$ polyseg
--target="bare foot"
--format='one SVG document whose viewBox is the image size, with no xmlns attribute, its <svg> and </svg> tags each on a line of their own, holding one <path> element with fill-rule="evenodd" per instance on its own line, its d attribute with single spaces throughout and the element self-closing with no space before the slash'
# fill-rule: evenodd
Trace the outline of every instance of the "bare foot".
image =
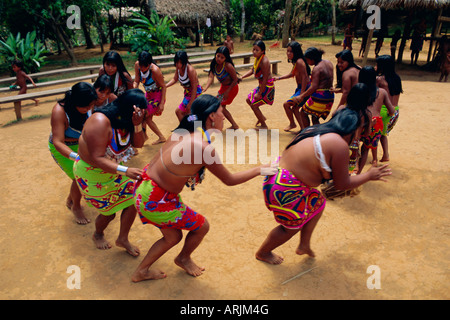
<svg viewBox="0 0 450 320">
<path fill-rule="evenodd" d="M 117 239 L 116 242 L 116 246 L 120 247 L 125 248 L 128 253 L 133 256 L 136 257 L 140 255 L 140 251 L 139 248 L 133 245 L 127 240 L 121 240 Z"/>
<path fill-rule="evenodd" d="M 239 126 L 237 125 L 235 126 L 231 126 L 227 129 L 231 129 L 235 130 L 239 129 Z"/>
<path fill-rule="evenodd" d="M 131 278 L 133 282 L 138 282 L 146 280 L 154 280 L 166 278 L 167 276 L 163 271 L 157 270 L 147 270 L 143 271 L 139 270 L 136 270 L 132 276 L 132 278 Z"/>
<path fill-rule="evenodd" d="M 166 142 L 166 139 L 164 138 L 159 138 L 159 139 L 153 142 L 152 145 L 155 145 Z"/>
<path fill-rule="evenodd" d="M 374 166 L 377 166 L 378 164 L 378 160 L 374 160 L 370 163 Z"/>
<path fill-rule="evenodd" d="M 82 208 L 77 209 L 73 208 L 72 207 L 72 211 L 75 217 L 76 222 L 81 225 L 85 225 L 91 222 L 91 220 L 87 218 L 84 214 L 84 212 Z"/>
<path fill-rule="evenodd" d="M 315 255 L 314 253 L 309 247 L 305 248 L 300 245 L 296 250 L 296 253 L 299 255 L 307 254 L 308 255 L 311 257 L 315 257 Z"/>
<path fill-rule="evenodd" d="M 268 129 L 267 125 L 260 125 L 262 126 L 258 126 L 254 128 L 256 131 L 263 130 L 268 130 Z"/>
<path fill-rule="evenodd" d="M 191 258 L 185 259 L 183 259 L 178 256 L 174 261 L 176 265 L 177 265 L 183 269 L 189 274 L 195 277 L 200 276 L 203 272 L 205 269 L 205 267 L 200 267 L 194 263 L 194 262 Z"/>
<path fill-rule="evenodd" d="M 295 124 L 293 125 L 289 125 L 283 130 L 287 132 L 288 132 L 293 129 L 297 127 Z"/>
<path fill-rule="evenodd" d="M 389 157 L 386 157 L 386 158 L 383 156 L 380 161 L 381 162 L 388 162 L 389 161 Z"/>
<path fill-rule="evenodd" d="M 102 250 L 106 250 L 111 248 L 112 247 L 110 243 L 105 239 L 103 234 L 101 235 L 98 234 L 94 232 L 93 236 L 92 238 L 97 248 Z"/>
<path fill-rule="evenodd" d="M 257 252 L 255 256 L 258 260 L 265 262 L 270 264 L 277 265 L 281 264 L 284 260 L 284 258 L 272 252 L 266 253 L 261 253 Z"/>
</svg>

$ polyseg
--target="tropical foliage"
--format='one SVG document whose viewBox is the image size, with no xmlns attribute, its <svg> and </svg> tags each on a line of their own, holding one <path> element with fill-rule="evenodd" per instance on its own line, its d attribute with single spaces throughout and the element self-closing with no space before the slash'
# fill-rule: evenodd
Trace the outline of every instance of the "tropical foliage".
<svg viewBox="0 0 450 320">
<path fill-rule="evenodd" d="M 151 11 L 150 19 L 139 13 L 133 13 L 134 18 L 130 20 L 137 24 L 134 26 L 135 34 L 130 40 L 131 51 L 136 52 L 138 54 L 144 50 L 156 55 L 172 53 L 178 48 L 183 47 L 185 42 L 181 39 L 176 37 L 175 33 L 173 30 L 176 26 L 173 19 L 166 16 L 161 18 L 155 11 Z"/>
<path fill-rule="evenodd" d="M 26 35 L 23 39 L 19 32 L 15 37 L 11 32 L 5 42 L 0 39 L 0 54 L 7 64 L 11 65 L 14 60 L 20 60 L 24 63 L 24 68 L 27 73 L 36 73 L 44 63 L 46 50 L 41 42 L 36 39 L 36 31 L 33 31 L 26 34 Z"/>
</svg>

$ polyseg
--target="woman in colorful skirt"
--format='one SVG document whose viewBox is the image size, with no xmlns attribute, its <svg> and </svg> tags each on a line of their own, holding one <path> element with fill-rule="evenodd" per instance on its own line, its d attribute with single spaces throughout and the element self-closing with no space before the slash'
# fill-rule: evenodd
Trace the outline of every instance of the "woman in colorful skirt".
<svg viewBox="0 0 450 320">
<path fill-rule="evenodd" d="M 221 99 L 221 105 L 223 108 L 223 113 L 227 120 L 231 123 L 231 127 L 228 129 L 239 129 L 239 127 L 230 113 L 227 109 L 226 106 L 231 104 L 239 92 L 239 88 L 238 84 L 239 80 L 232 60 L 230 54 L 229 49 L 225 46 L 217 48 L 215 56 L 211 61 L 209 74 L 207 83 L 202 90 L 204 94 L 213 82 L 215 76 L 221 84 L 221 86 L 218 92 L 218 98 Z"/>
<path fill-rule="evenodd" d="M 162 271 L 150 269 L 154 262 L 182 240 L 183 235 L 182 230 L 188 231 L 182 250 L 175 259 L 175 264 L 182 268 L 191 276 L 198 276 L 202 274 L 205 268 L 196 264 L 191 257 L 194 250 L 199 246 L 209 229 L 209 224 L 204 216 L 187 206 L 180 197 L 180 193 L 185 186 L 194 190 L 198 184 L 203 181 L 206 168 L 228 186 L 241 184 L 261 174 L 267 175 L 271 168 L 255 167 L 251 169 L 236 173 L 230 173 L 222 163 L 214 148 L 210 143 L 210 135 L 213 130 L 219 133 L 223 128 L 224 117 L 220 103 L 216 97 L 206 94 L 196 99 L 192 105 L 191 114 L 184 117 L 169 139 L 144 169 L 142 180 L 137 182 L 134 196 L 136 208 L 143 223 L 153 225 L 160 229 L 163 237 L 152 245 L 147 254 L 132 276 L 132 281 L 136 282 L 147 280 L 166 278 L 166 274 Z M 209 189 L 208 196 L 212 195 Z"/>
<path fill-rule="evenodd" d="M 79 141 L 79 158 L 75 163 L 73 169 L 78 186 L 85 200 L 90 206 L 94 207 L 99 214 L 96 219 L 93 241 L 98 249 L 108 249 L 113 246 L 104 238 L 104 231 L 113 219 L 118 211 L 122 210 L 119 235 L 116 241 L 117 246 L 125 248 L 128 253 L 134 256 L 139 256 L 139 249 L 130 243 L 128 237 L 130 229 L 134 221 L 136 214 L 133 197 L 134 181 L 141 179 L 142 173 L 141 169 L 123 166 L 123 163 L 129 160 L 135 153 L 134 147 L 141 148 L 145 141 L 145 135 L 142 129 L 144 114 L 143 110 L 147 108 L 147 103 L 144 93 L 138 89 L 129 89 L 110 104 L 96 110 L 86 123 Z"/>
<path fill-rule="evenodd" d="M 380 161 L 385 162 L 389 161 L 388 139 L 387 137 L 397 123 L 399 116 L 399 102 L 400 94 L 403 93 L 401 78 L 395 71 L 395 61 L 390 55 L 381 55 L 376 60 L 376 68 L 378 76 L 377 79 L 377 86 L 386 90 L 389 94 L 390 100 L 395 110 L 395 114 L 391 117 L 387 108 L 386 105 L 383 105 L 380 113 L 383 120 L 384 127 L 380 141 L 383 151 L 383 155 Z"/>
<path fill-rule="evenodd" d="M 293 98 L 298 96 L 309 88 L 310 84 L 310 77 L 311 71 L 309 66 L 304 57 L 303 52 L 299 43 L 294 40 L 287 45 L 287 55 L 288 61 L 292 63 L 293 67 L 290 73 L 286 75 L 274 78 L 274 81 L 295 77 L 297 87 L 294 94 L 283 104 L 285 112 L 289 121 L 289 125 L 283 131 L 289 131 L 297 127 L 297 126 L 294 120 L 294 115 L 301 127 L 301 121 L 300 110 L 309 97 L 305 97 L 305 99 L 298 104 L 294 102 Z"/>
<path fill-rule="evenodd" d="M 135 73 L 134 88 L 139 88 L 139 84 L 142 84 L 145 90 L 145 94 L 148 105 L 146 111 L 145 121 L 153 132 L 158 136 L 158 139 L 152 143 L 153 145 L 165 142 L 166 140 L 156 124 L 153 120 L 153 116 L 160 116 L 164 110 L 164 107 L 166 99 L 166 86 L 164 81 L 164 77 L 160 69 L 154 62 L 151 54 L 143 50 L 139 55 L 138 59 L 135 63 Z"/>
<path fill-rule="evenodd" d="M 354 108 L 360 109 L 360 113 L 347 107 L 338 111 L 328 122 L 302 130 L 285 149 L 278 161 L 278 170 L 277 174 L 267 177 L 263 184 L 263 190 L 265 202 L 268 209 L 273 212 L 276 222 L 280 224 L 272 230 L 256 253 L 256 258 L 270 264 L 280 264 L 285 259 L 272 251 L 286 242 L 301 230 L 300 241 L 295 253 L 300 255 L 305 254 L 314 257 L 315 255 L 310 246 L 311 237 L 325 207 L 326 200 L 317 187 L 326 180 L 333 179 L 336 188 L 340 190 L 353 189 L 370 180 L 384 180 L 383 177 L 392 174 L 386 165 L 379 167 L 373 167 L 364 174 L 352 176 L 348 175 L 349 153 L 349 145 L 353 140 L 356 131 L 361 125 L 361 115 L 367 107 L 368 95 L 367 87 L 361 85 L 352 89 L 351 94 L 363 97 Z"/>
<path fill-rule="evenodd" d="M 180 122 L 184 116 L 190 114 L 190 109 L 192 104 L 197 97 L 202 93 L 203 89 L 200 85 L 198 80 L 198 76 L 196 70 L 189 62 L 187 53 L 183 51 L 177 51 L 174 58 L 175 73 L 173 78 L 166 85 L 166 89 L 173 85 L 178 81 L 184 89 L 184 97 L 182 103 L 178 107 L 175 112 Z"/>
<path fill-rule="evenodd" d="M 323 51 L 314 47 L 310 47 L 305 52 L 305 58 L 308 64 L 314 66 L 311 75 L 311 84 L 308 89 L 298 96 L 293 98 L 295 103 L 301 103 L 305 98 L 309 96 L 309 100 L 304 104 L 300 113 L 302 120 L 302 129 L 303 129 L 311 125 L 308 116 L 311 115 L 312 124 L 320 124 L 319 120 L 321 117 L 324 121 L 328 116 L 331 110 L 334 100 L 334 94 L 331 90 L 333 84 L 334 68 L 331 62 L 327 60 L 322 60 Z"/>
<path fill-rule="evenodd" d="M 81 194 L 78 188 L 74 177 L 73 166 L 78 153 L 79 139 L 81 132 L 86 121 L 91 114 L 92 110 L 97 99 L 97 95 L 95 90 L 90 83 L 81 82 L 74 85 L 70 91 L 66 92 L 65 97 L 56 104 L 52 110 L 51 119 L 51 133 L 49 137 L 48 147 L 53 158 L 61 168 L 72 181 L 70 191 L 66 201 L 66 205 L 73 213 L 78 224 L 86 224 L 91 221 L 85 216 L 81 206 Z"/>
<path fill-rule="evenodd" d="M 269 105 L 273 105 L 275 93 L 274 81 L 270 69 L 270 62 L 266 55 L 266 47 L 264 42 L 258 39 L 253 45 L 253 55 L 255 59 L 254 65 L 252 69 L 242 76 L 243 79 L 252 75 L 258 80 L 259 84 L 248 96 L 246 101 L 253 111 L 258 120 L 256 124 L 256 129 L 267 129 L 266 119 L 259 107 L 266 104 Z"/>
</svg>

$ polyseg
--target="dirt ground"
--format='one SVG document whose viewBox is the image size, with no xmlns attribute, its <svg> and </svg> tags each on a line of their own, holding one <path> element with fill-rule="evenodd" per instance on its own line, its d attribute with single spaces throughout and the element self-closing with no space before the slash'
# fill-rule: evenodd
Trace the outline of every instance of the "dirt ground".
<svg viewBox="0 0 450 320">
<path fill-rule="evenodd" d="M 3 126 L 15 118 L 13 104 L 2 105 L 0 112 L 0 136 L 3 150 L 0 162 L 0 242 L 0 299 L 58 299 L 205 300 L 286 300 L 347 299 L 389 300 L 394 299 L 449 299 L 449 199 L 449 117 L 450 83 L 437 83 L 439 74 L 424 72 L 409 66 L 409 46 L 405 51 L 404 64 L 397 69 L 403 81 L 404 94 L 400 97 L 400 119 L 389 138 L 391 175 L 388 182 L 368 182 L 357 197 L 329 201 L 311 241 L 316 258 L 295 255 L 298 236 L 275 251 L 286 258 L 282 265 L 272 266 L 255 259 L 254 254 L 270 230 L 277 225 L 264 204 L 260 176 L 240 186 L 227 187 L 210 173 L 196 191 L 184 190 L 182 195 L 186 203 L 207 217 L 212 228 L 193 256 L 198 264 L 206 267 L 205 273 L 197 278 L 191 277 L 173 263 L 182 243 L 163 256 L 154 266 L 167 272 L 167 279 L 137 283 L 130 282 L 131 275 L 150 247 L 160 236 L 159 229 L 149 225 L 143 225 L 137 217 L 130 234 L 130 240 L 140 247 L 141 257 L 133 258 L 118 247 L 105 251 L 96 249 L 91 239 L 95 224 L 77 225 L 64 203 L 71 183 L 50 156 L 47 146 L 50 124 L 49 115 L 57 97 L 43 98 L 37 108 L 31 101 L 25 103 L 22 112 L 24 118 L 39 114 L 41 118 Z M 295 80 L 277 81 L 275 102 L 272 107 L 261 107 L 271 129 L 279 129 L 279 147 L 281 151 L 294 135 L 281 130 L 288 124 L 281 104 L 295 92 Z M 255 117 L 245 102 L 247 94 L 256 86 L 256 80 L 250 78 L 243 81 L 238 95 L 229 109 L 243 130 L 254 127 Z M 182 87 L 176 85 L 168 89 L 165 113 L 155 121 L 167 136 L 177 124 L 175 109 L 182 97 Z M 160 148 L 149 143 L 157 138 L 153 135 L 129 165 L 143 167 Z M 288 73 L 292 67 L 286 61 L 285 49 L 274 48 L 267 51 L 268 58 L 284 61 L 279 65 L 279 75 Z M 315 44 L 300 40 L 304 49 L 312 45 L 325 49 L 324 58 L 336 63 L 335 55 L 342 47 L 322 44 Z M 69 289 L 67 281 L 72 274 L 69 266 L 78 266 L 81 277 L 80 288 Z M 381 288 L 369 289 L 366 283 L 372 275 L 371 266 L 377 266 Z M 106 230 L 106 238 L 114 242 L 119 230 L 119 217 Z M 234 172 L 249 168 L 252 164 L 226 165 Z M 97 213 L 83 202 L 88 217 L 94 222 Z M 237 51 L 248 51 L 252 47 L 247 44 L 237 44 Z M 424 64 L 427 52 L 421 52 L 419 64 Z M 381 53 L 388 54 L 388 42 L 384 43 Z M 202 85 L 207 79 L 198 68 Z M 218 90 L 217 82 L 208 92 L 213 93 Z"/>
</svg>

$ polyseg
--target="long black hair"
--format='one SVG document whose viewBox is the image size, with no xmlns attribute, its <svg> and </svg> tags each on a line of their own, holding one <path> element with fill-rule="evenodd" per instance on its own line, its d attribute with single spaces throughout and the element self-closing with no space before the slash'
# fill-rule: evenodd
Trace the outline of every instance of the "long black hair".
<svg viewBox="0 0 450 320">
<path fill-rule="evenodd" d="M 325 53 L 323 50 L 315 48 L 316 47 L 311 47 L 307 49 L 304 54 L 304 57 L 314 61 L 314 65 L 317 65 L 322 59 L 323 54 Z"/>
<path fill-rule="evenodd" d="M 99 89 L 101 93 L 102 92 L 107 89 L 109 89 L 111 93 L 112 92 L 114 91 L 114 84 L 110 76 L 106 74 L 104 74 L 99 77 L 98 77 L 93 86 L 94 86 L 95 89 Z"/>
<path fill-rule="evenodd" d="M 189 64 L 189 61 L 187 53 L 184 51 L 180 51 L 182 50 L 175 52 L 174 61 L 174 66 L 176 66 L 177 62 L 181 62 L 183 66 Z"/>
<path fill-rule="evenodd" d="M 225 63 L 228 62 L 232 64 L 234 67 L 234 64 L 230 55 L 229 49 L 225 46 L 222 46 L 217 49 L 215 54 L 217 55 L 219 53 L 223 54 L 225 57 Z M 214 73 L 215 68 L 217 64 L 215 55 L 210 64 L 210 68 L 209 72 L 211 73 L 212 72 Z"/>
<path fill-rule="evenodd" d="M 105 55 L 103 59 L 103 68 L 106 62 L 115 64 L 116 65 L 118 74 L 122 81 L 123 85 L 125 85 L 130 81 L 125 77 L 124 73 L 130 75 L 126 68 L 120 55 L 120 54 L 115 51 L 110 51 L 105 54 Z"/>
<path fill-rule="evenodd" d="M 378 75 L 383 75 L 385 79 L 388 84 L 389 90 L 390 95 L 393 96 L 398 95 L 403 92 L 401 79 L 395 71 L 395 62 L 393 58 L 389 55 L 381 55 L 376 58 L 377 70 Z"/>
<path fill-rule="evenodd" d="M 219 109 L 220 105 L 220 100 L 213 96 L 208 94 L 204 94 L 196 98 L 192 104 L 190 114 L 183 117 L 178 126 L 174 131 L 178 129 L 184 129 L 191 133 L 195 131 L 198 124 L 201 123 L 202 128 L 205 129 L 206 121 L 208 117 L 211 113 L 215 112 Z"/>
<path fill-rule="evenodd" d="M 134 110 L 134 106 L 141 109 L 147 109 L 147 101 L 144 94 L 141 90 L 137 89 L 131 89 L 126 91 L 120 96 L 112 102 L 102 107 L 98 108 L 95 112 L 99 112 L 104 114 L 110 120 L 112 128 L 117 129 L 125 129 L 130 132 L 134 132 L 134 126 L 132 120 Z"/>
<path fill-rule="evenodd" d="M 336 66 L 337 83 L 337 87 L 340 88 L 342 87 L 342 74 L 348 69 L 352 67 L 357 68 L 355 69 L 362 70 L 360 69 L 362 68 L 355 64 L 353 55 L 351 51 L 346 49 L 337 53 L 335 56 L 336 58 L 340 58 L 345 61 L 348 62 L 348 66 L 345 70 L 341 71 L 340 71 L 338 67 Z"/>
<path fill-rule="evenodd" d="M 154 64 L 153 56 L 148 52 L 147 51 L 143 51 L 139 54 L 138 59 L 138 64 L 141 66 L 149 66 L 153 63 Z"/>
<path fill-rule="evenodd" d="M 254 47 L 255 45 L 259 47 L 264 53 L 265 55 L 266 51 L 266 47 L 265 43 L 261 40 L 256 40 L 253 44 Z"/>
<path fill-rule="evenodd" d="M 302 59 L 305 63 L 308 75 L 312 74 L 311 73 L 311 71 L 310 67 L 306 61 L 303 52 L 301 48 L 301 44 L 295 41 L 291 41 L 288 45 L 292 50 L 293 54 L 293 58 L 290 62 L 294 64 L 295 65 L 298 59 Z"/>
<path fill-rule="evenodd" d="M 360 83 L 364 83 L 368 88 L 370 93 L 369 104 L 370 105 L 372 105 L 375 100 L 377 96 L 377 92 L 376 77 L 376 72 L 374 67 L 370 66 L 365 66 L 360 70 L 358 78 L 358 82 Z"/>
<path fill-rule="evenodd" d="M 364 119 L 366 125 L 369 119 L 367 112 L 367 108 L 369 99 L 369 91 L 366 85 L 358 83 L 351 90 L 348 96 L 347 103 L 347 107 L 337 111 L 333 117 L 328 121 L 324 123 L 311 126 L 304 129 L 296 136 L 286 148 L 287 149 L 304 139 L 310 137 L 320 134 L 321 135 L 329 133 L 336 133 L 343 136 L 353 133 L 360 127 L 362 116 Z"/>
<path fill-rule="evenodd" d="M 98 98 L 95 90 L 93 86 L 86 82 L 80 82 L 72 86 L 70 90 L 66 92 L 64 98 L 58 101 L 58 102 L 63 108 L 65 112 L 68 116 L 70 120 L 70 125 L 74 128 L 78 130 L 82 130 L 84 124 L 87 119 L 87 115 L 80 113 L 77 109 L 77 107 L 87 107 L 94 101 Z"/>
</svg>

